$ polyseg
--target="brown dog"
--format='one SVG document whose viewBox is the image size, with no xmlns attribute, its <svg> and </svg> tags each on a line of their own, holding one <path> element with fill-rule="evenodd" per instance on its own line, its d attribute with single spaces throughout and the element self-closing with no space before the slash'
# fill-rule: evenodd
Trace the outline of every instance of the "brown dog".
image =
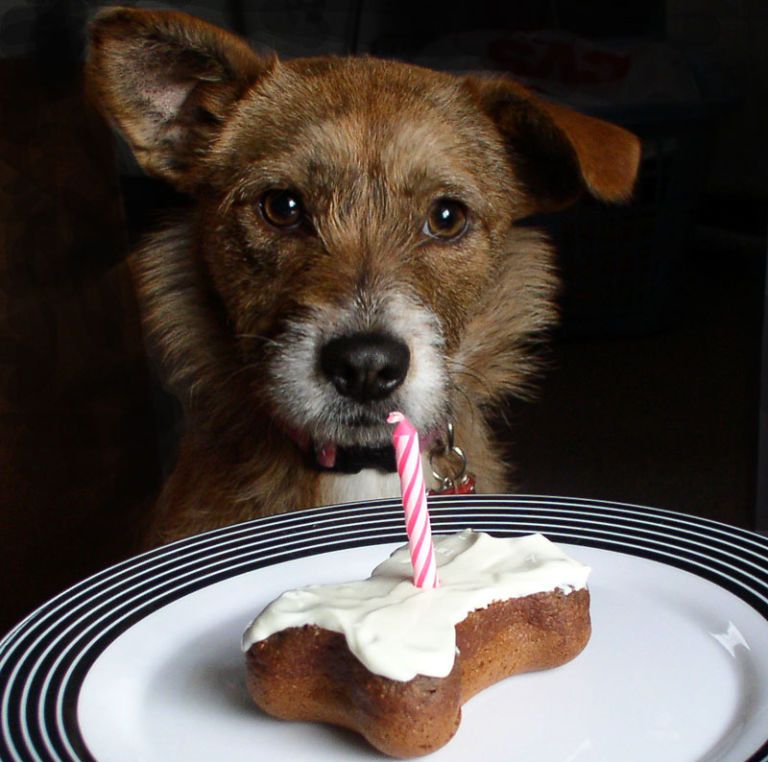
<svg viewBox="0 0 768 762">
<path fill-rule="evenodd" d="M 482 492 L 505 490 L 505 466 L 489 435 L 485 416 L 506 394 L 523 392 L 535 367 L 529 348 L 553 322 L 556 283 L 549 246 L 541 235 L 514 224 L 533 212 L 561 208 L 586 191 L 605 201 L 622 201 L 631 193 L 639 158 L 639 141 L 624 130 L 541 100 L 509 80 L 453 76 L 395 62 L 364 58 L 319 58 L 284 61 L 258 55 L 238 38 L 184 14 L 117 9 L 102 12 L 93 23 L 89 76 L 100 104 L 132 146 L 142 167 L 196 197 L 195 211 L 152 237 L 136 257 L 137 281 L 149 333 L 164 358 L 171 384 L 186 403 L 186 427 L 178 461 L 160 499 L 151 542 L 159 542 L 234 522 L 302 507 L 398 494 L 385 415 L 396 408 L 412 419 L 427 443 L 442 439 L 451 421 Z"/>
</svg>

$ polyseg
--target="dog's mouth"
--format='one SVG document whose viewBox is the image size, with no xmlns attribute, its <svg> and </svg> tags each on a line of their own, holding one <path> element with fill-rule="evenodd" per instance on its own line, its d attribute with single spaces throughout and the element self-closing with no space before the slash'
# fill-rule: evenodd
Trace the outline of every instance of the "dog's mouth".
<svg viewBox="0 0 768 762">
<path fill-rule="evenodd" d="M 341 420 L 341 425 L 345 428 L 353 430 L 365 431 L 373 436 L 375 441 L 376 434 L 380 431 L 383 439 L 385 436 L 385 432 L 389 430 L 382 423 L 389 411 L 390 406 L 380 406 L 382 410 L 386 407 L 387 411 L 383 417 L 369 410 L 359 411 L 352 411 Z"/>
<path fill-rule="evenodd" d="M 387 427 L 386 438 L 377 443 L 362 445 L 358 444 L 344 445 L 331 440 L 315 440 L 304 432 L 288 429 L 288 434 L 303 453 L 305 462 L 312 470 L 351 474 L 372 468 L 385 473 L 394 473 L 396 469 L 395 451 L 391 441 L 391 427 Z M 425 451 L 437 446 L 441 448 L 444 437 L 441 429 L 435 429 L 420 438 L 421 451 Z"/>
</svg>

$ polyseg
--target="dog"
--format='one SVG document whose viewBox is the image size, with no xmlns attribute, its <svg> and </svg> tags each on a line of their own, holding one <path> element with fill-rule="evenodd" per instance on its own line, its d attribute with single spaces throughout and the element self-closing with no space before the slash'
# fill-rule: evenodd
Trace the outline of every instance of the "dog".
<svg viewBox="0 0 768 762">
<path fill-rule="evenodd" d="M 465 480 L 455 454 L 466 456 L 478 492 L 508 492 L 507 467 L 490 432 L 489 416 L 508 395 L 525 395 L 537 368 L 536 347 L 555 322 L 558 281 L 546 237 L 520 222 L 533 214 L 561 209 L 585 193 L 610 203 L 630 198 L 640 158 L 639 140 L 623 129 L 546 101 L 508 78 L 454 75 L 371 57 L 321 57 L 289 60 L 258 54 L 235 35 L 182 13 L 117 8 L 101 11 L 91 23 L 86 82 L 104 114 L 126 139 L 144 170 L 194 198 L 193 209 L 151 236 L 132 262 L 149 340 L 162 359 L 169 384 L 184 402 L 185 426 L 176 463 L 159 499 L 147 540 L 152 545 L 248 519 L 295 509 L 399 494 L 386 414 L 401 410 L 420 432 L 433 488 Z M 446 444 L 452 433 L 460 452 Z"/>
</svg>

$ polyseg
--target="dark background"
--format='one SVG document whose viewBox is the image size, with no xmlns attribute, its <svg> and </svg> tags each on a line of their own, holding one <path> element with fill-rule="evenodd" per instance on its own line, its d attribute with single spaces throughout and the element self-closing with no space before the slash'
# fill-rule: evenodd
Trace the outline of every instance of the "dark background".
<svg viewBox="0 0 768 762">
<path fill-rule="evenodd" d="M 644 156 L 635 200 L 627 208 L 611 209 L 586 201 L 556 218 L 536 220 L 558 241 L 563 279 L 562 318 L 536 402 L 511 402 L 497 424 L 516 470 L 520 491 L 607 499 L 679 510 L 747 527 L 768 528 L 768 507 L 758 465 L 761 345 L 765 284 L 768 105 L 768 5 L 761 0 L 677 0 L 616 3 L 560 0 L 456 3 L 292 1 L 170 4 L 242 33 L 256 46 L 276 49 L 282 56 L 368 52 L 455 71 L 496 69 L 511 72 L 549 95 L 632 128 L 643 138 Z M 146 354 L 124 258 L 135 241 L 182 198 L 144 176 L 90 107 L 81 88 L 83 29 L 96 4 L 70 1 L 0 2 L 0 581 L 0 633 L 52 594 L 131 552 L 139 518 L 151 502 L 172 459 L 178 415 Z"/>
</svg>

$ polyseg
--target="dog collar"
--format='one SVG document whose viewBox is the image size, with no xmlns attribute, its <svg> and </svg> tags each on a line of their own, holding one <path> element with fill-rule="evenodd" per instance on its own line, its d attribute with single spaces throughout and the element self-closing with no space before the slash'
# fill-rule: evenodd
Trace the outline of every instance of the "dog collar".
<svg viewBox="0 0 768 762">
<path fill-rule="evenodd" d="M 304 455 L 305 463 L 311 469 L 322 472 L 354 474 L 366 469 L 372 468 L 384 473 L 396 473 L 396 464 L 394 447 L 390 444 L 375 447 L 353 446 L 344 446 L 329 442 L 320 444 L 313 442 L 306 433 L 286 427 L 287 434 L 298 446 Z M 421 442 L 422 452 L 432 447 L 440 438 L 439 432 L 430 432 Z"/>
<path fill-rule="evenodd" d="M 285 431 L 301 450 L 304 455 L 305 463 L 310 469 L 327 473 L 356 474 L 363 470 L 372 468 L 384 473 L 396 473 L 396 463 L 394 447 L 390 445 L 375 447 L 347 447 L 326 443 L 318 447 L 305 432 L 286 427 Z M 439 486 L 428 491 L 430 495 L 467 494 L 474 494 L 476 490 L 475 476 L 467 471 L 467 459 L 462 449 L 455 445 L 453 425 L 448 422 L 445 439 L 439 430 L 432 431 L 420 442 L 422 452 L 430 450 L 429 462 L 433 477 L 437 480 Z M 445 474 L 436 470 L 434 458 L 437 453 L 442 453 L 459 461 L 453 465 L 452 474 Z"/>
<path fill-rule="evenodd" d="M 378 447 L 348 447 L 326 444 L 316 449 L 312 447 L 304 451 L 307 464 L 314 470 L 347 474 L 354 474 L 366 469 L 373 468 L 384 473 L 396 473 L 396 464 L 394 447 L 390 445 Z"/>
</svg>

